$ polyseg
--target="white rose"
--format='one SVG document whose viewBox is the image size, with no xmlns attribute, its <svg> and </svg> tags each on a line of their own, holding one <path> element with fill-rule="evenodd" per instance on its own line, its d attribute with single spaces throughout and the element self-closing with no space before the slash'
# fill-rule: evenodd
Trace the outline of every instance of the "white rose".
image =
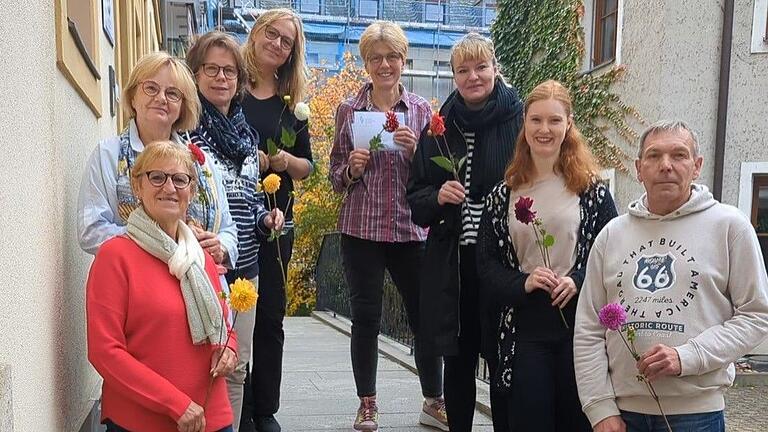
<svg viewBox="0 0 768 432">
<path fill-rule="evenodd" d="M 311 113 L 309 105 L 303 102 L 296 103 L 294 110 L 294 114 L 298 121 L 308 121 Z"/>
</svg>

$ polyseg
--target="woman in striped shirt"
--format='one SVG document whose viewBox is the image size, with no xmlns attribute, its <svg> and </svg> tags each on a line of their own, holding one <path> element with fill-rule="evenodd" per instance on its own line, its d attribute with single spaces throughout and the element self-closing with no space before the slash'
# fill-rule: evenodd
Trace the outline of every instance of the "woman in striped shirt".
<svg viewBox="0 0 768 432">
<path fill-rule="evenodd" d="M 282 229 L 283 216 L 279 208 L 268 212 L 264 205 L 263 195 L 256 190 L 259 179 L 258 136 L 246 122 L 239 99 L 245 80 L 245 71 L 237 42 L 231 36 L 215 30 L 200 37 L 187 53 L 187 63 L 195 75 L 202 105 L 202 113 L 198 127 L 192 135 L 192 140 L 210 155 L 213 163 L 221 173 L 232 217 L 237 225 L 238 237 L 238 258 L 233 270 L 225 274 L 229 283 L 240 277 L 252 280 L 257 286 L 259 244 L 272 229 Z M 229 396 L 234 416 L 234 429 L 238 428 L 241 415 L 246 367 L 251 355 L 251 344 L 256 313 L 255 309 L 239 315 L 234 328 L 239 342 L 238 351 L 238 361 L 234 372 L 227 377 Z"/>
<path fill-rule="evenodd" d="M 414 223 L 429 228 L 421 283 L 422 309 L 420 325 L 423 339 L 430 341 L 429 349 L 445 357 L 445 399 L 451 432 L 471 432 L 475 402 L 475 372 L 480 352 L 488 360 L 491 371 L 496 367 L 489 348 L 495 337 L 480 330 L 487 328 L 492 309 L 480 295 L 480 280 L 477 272 L 475 246 L 484 197 L 503 177 L 505 166 L 512 156 L 522 120 L 522 105 L 515 90 L 506 84 L 500 74 L 492 40 L 475 33 L 470 33 L 455 44 L 450 54 L 456 89 L 441 107 L 440 114 L 444 117 L 445 131 L 433 127 L 431 136 L 423 132 L 414 158 L 408 185 L 408 198 Z M 505 431 L 503 400 L 491 392 L 491 400 L 495 431 Z M 453 173 L 439 166 L 431 159 L 442 155 L 463 162 Z"/>
</svg>

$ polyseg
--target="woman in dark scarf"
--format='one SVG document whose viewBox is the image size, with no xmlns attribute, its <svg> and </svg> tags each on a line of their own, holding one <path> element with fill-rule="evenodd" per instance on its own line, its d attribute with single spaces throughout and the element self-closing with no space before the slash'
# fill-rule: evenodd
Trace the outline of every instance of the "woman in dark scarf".
<svg viewBox="0 0 768 432">
<path fill-rule="evenodd" d="M 192 141 L 213 157 L 214 163 L 221 173 L 230 207 L 238 232 L 238 258 L 234 270 L 227 272 L 226 277 L 230 283 L 239 277 L 250 279 L 258 286 L 258 256 L 260 239 L 265 239 L 271 230 L 281 230 L 283 223 L 283 215 L 279 209 L 269 211 L 264 207 L 263 195 L 257 192 L 259 177 L 258 136 L 246 122 L 238 96 L 245 82 L 246 74 L 237 42 L 227 34 L 215 31 L 203 35 L 189 50 L 186 59 L 196 78 L 202 109 L 200 123 L 191 137 Z M 238 361 L 235 370 L 228 378 L 228 390 L 234 416 L 234 430 L 239 426 L 243 397 L 243 385 L 246 373 L 246 365 L 250 356 L 256 308 L 247 313 L 240 314 L 234 329 L 240 342 L 238 349 Z"/>
<path fill-rule="evenodd" d="M 498 311 L 480 297 L 480 279 L 477 271 L 475 247 L 484 198 L 494 185 L 503 179 L 505 167 L 513 155 L 515 141 L 521 127 L 523 108 L 516 91 L 505 83 L 499 72 L 492 40 L 475 33 L 470 33 L 455 44 L 450 55 L 456 89 L 441 107 L 439 119 L 435 113 L 428 133 L 422 133 L 412 165 L 408 187 L 408 201 L 411 207 L 413 221 L 423 227 L 429 227 L 421 286 L 422 306 L 420 325 L 425 347 L 445 357 L 444 394 L 451 432 L 471 431 L 475 402 L 475 372 L 480 352 L 487 359 L 491 370 L 495 372 L 496 358 L 489 352 L 496 335 L 485 331 L 494 327 L 490 321 L 498 319 Z M 506 431 L 503 399 L 491 394 L 495 431 Z M 441 156 L 452 159 L 457 167 L 453 172 L 438 165 L 432 158 Z"/>
</svg>

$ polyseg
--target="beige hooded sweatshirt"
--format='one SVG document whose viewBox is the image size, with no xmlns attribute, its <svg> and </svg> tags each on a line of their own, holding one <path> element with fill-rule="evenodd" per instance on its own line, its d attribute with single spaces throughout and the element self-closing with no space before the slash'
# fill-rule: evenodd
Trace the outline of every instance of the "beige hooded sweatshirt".
<svg viewBox="0 0 768 432">
<path fill-rule="evenodd" d="M 599 322 L 598 312 L 606 303 L 619 303 L 627 313 L 627 323 L 636 327 L 636 348 L 640 355 L 658 343 L 675 348 L 679 354 L 682 370 L 680 376 L 655 379 L 653 384 L 666 414 L 685 414 L 717 411 L 724 409 L 724 390 L 732 384 L 735 375 L 733 362 L 759 344 L 768 334 L 768 278 L 754 228 L 738 209 L 717 202 L 705 186 L 692 184 L 692 194 L 688 202 L 672 213 L 662 216 L 653 214 L 647 209 L 645 196 L 629 205 L 629 213 L 613 219 L 598 235 L 589 256 L 585 280 L 578 301 L 574 340 L 574 362 L 579 393 L 583 408 L 593 426 L 606 417 L 619 414 L 619 410 L 658 415 L 660 411 L 644 383 L 638 381 L 636 363 L 617 332 L 605 329 Z"/>
</svg>

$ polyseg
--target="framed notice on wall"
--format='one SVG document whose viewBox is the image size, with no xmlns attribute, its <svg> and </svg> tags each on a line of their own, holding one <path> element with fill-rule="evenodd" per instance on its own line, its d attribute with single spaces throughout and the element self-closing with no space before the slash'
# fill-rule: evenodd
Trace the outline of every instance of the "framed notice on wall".
<svg viewBox="0 0 768 432">
<path fill-rule="evenodd" d="M 102 0 L 102 26 L 105 34 L 111 45 L 114 46 L 115 37 L 114 34 L 114 7 L 113 0 Z"/>
</svg>

